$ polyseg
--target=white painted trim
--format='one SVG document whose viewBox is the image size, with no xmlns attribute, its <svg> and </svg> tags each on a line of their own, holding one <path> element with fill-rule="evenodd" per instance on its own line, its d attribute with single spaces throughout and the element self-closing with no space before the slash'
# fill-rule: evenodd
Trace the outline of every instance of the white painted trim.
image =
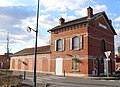
<svg viewBox="0 0 120 87">
<path fill-rule="evenodd" d="M 58 75 L 62 75 L 63 69 L 63 58 L 56 58 L 56 63 L 55 74 Z"/>
</svg>

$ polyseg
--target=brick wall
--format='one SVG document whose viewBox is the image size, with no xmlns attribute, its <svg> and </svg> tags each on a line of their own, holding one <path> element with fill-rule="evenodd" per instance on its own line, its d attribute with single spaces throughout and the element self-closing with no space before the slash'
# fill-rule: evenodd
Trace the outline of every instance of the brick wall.
<svg viewBox="0 0 120 87">
<path fill-rule="evenodd" d="M 112 31 L 108 25 L 108 24 L 104 17 L 102 15 L 102 17 L 91 23 L 89 27 L 89 36 L 88 43 L 89 43 L 88 45 L 89 49 L 88 47 L 89 51 L 89 55 L 94 57 L 94 59 L 99 58 L 99 60 L 101 61 L 101 58 L 106 58 L 106 57 L 103 51 L 102 52 L 102 48 L 101 43 L 103 39 L 105 42 L 106 51 L 111 51 L 111 55 L 110 58 L 112 58 L 112 67 L 110 62 L 109 64 L 109 70 L 110 72 L 112 68 L 112 71 L 115 71 L 115 65 L 114 60 L 115 62 L 114 57 L 114 35 Z M 99 68 L 100 73 L 104 72 L 103 71 L 104 66 L 99 62 L 100 67 Z M 101 23 L 106 26 L 108 27 L 105 29 L 99 26 L 99 23 Z M 91 73 L 91 69 L 89 67 L 89 69 Z M 88 66 L 90 66 L 93 64 L 91 63 L 89 64 L 92 64 Z"/>
<path fill-rule="evenodd" d="M 81 28 L 80 28 L 73 30 L 62 32 L 61 32 L 57 34 L 53 34 L 52 32 L 51 39 L 51 57 L 55 57 L 62 56 L 60 55 L 66 56 L 68 53 L 72 55 L 73 54 L 78 54 L 85 55 L 86 54 L 87 56 L 88 52 L 87 50 L 88 48 L 87 39 L 88 41 L 87 34 L 87 27 L 83 27 Z M 85 48 L 79 51 L 71 51 L 69 47 L 70 41 L 70 37 L 76 36 L 77 35 L 83 35 L 84 39 L 84 45 L 83 45 L 84 47 Z M 60 38 L 64 38 L 65 40 L 65 50 L 62 52 L 58 52 L 54 51 L 54 40 L 59 39 Z"/>
<path fill-rule="evenodd" d="M 15 70 L 24 71 L 24 70 L 28 71 L 32 71 L 33 73 L 34 69 L 34 55 L 28 55 L 24 56 L 15 56 L 11 57 L 11 61 L 10 65 L 11 67 L 10 68 L 11 70 Z M 44 71 L 48 72 L 48 59 L 50 58 L 50 54 L 38 54 L 37 56 L 37 60 L 36 65 L 37 63 L 36 68 L 37 72 Z M 18 60 L 21 60 L 21 62 L 18 62 Z M 23 63 L 24 62 L 26 63 Z"/>
</svg>

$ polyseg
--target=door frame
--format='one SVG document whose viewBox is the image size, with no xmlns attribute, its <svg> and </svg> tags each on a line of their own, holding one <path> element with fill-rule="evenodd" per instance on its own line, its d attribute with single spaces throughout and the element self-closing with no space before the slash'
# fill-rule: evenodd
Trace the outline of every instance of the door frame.
<svg viewBox="0 0 120 87">
<path fill-rule="evenodd" d="M 56 58 L 56 62 L 55 73 L 57 75 L 62 75 L 63 73 L 63 58 Z"/>
</svg>

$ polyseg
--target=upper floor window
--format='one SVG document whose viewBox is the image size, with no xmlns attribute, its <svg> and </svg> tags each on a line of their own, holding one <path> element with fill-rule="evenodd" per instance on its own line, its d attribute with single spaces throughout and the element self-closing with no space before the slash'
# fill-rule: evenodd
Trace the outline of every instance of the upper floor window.
<svg viewBox="0 0 120 87">
<path fill-rule="evenodd" d="M 75 50 L 79 50 L 79 37 L 77 36 L 75 37 L 73 37 L 72 40 L 73 40 L 72 44 L 73 46 L 72 45 L 73 48 L 71 49 Z"/>
<path fill-rule="evenodd" d="M 105 24 L 99 23 L 99 26 L 105 29 L 107 29 L 107 26 L 103 25 Z"/>
<path fill-rule="evenodd" d="M 76 36 L 71 38 L 70 39 L 70 43 L 69 44 L 70 46 L 70 50 L 78 50 L 83 49 L 83 36 Z"/>
<path fill-rule="evenodd" d="M 57 41 L 57 51 L 62 51 L 62 40 L 60 39 L 58 40 Z"/>
<path fill-rule="evenodd" d="M 57 39 L 59 40 L 55 40 L 55 44 L 54 45 L 55 51 L 63 51 L 64 49 L 64 39 Z"/>
</svg>

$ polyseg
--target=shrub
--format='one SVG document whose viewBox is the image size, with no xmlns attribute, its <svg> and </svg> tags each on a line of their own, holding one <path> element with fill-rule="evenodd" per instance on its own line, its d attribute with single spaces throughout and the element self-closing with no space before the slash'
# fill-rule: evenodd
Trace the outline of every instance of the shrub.
<svg viewBox="0 0 120 87">
<path fill-rule="evenodd" d="M 8 70 L 0 70 L 0 87 L 15 87 L 21 85 L 22 81 L 22 75 L 12 75 L 12 71 Z"/>
<path fill-rule="evenodd" d="M 11 75 L 9 76 L 4 76 L 0 78 L 0 87 L 5 87 L 3 86 L 8 87 L 14 87 L 20 85 L 21 85 L 22 81 L 22 76 L 20 75 Z"/>
</svg>

